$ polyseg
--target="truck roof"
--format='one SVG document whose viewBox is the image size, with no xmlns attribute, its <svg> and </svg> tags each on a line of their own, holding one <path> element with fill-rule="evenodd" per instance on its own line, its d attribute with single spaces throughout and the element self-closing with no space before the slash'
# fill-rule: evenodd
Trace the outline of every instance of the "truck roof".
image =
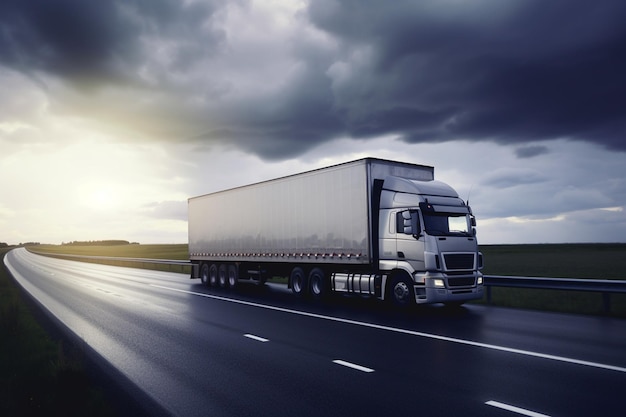
<svg viewBox="0 0 626 417">
<path fill-rule="evenodd" d="M 406 168 L 407 171 L 415 171 L 428 172 L 431 179 L 434 175 L 434 166 L 394 161 L 385 159 L 370 157 L 366 157 L 355 160 L 301 172 L 254 183 L 246 184 L 231 188 L 216 191 L 189 198 L 188 200 L 203 197 L 209 195 L 246 187 L 254 186 L 260 184 L 286 179 L 297 176 L 311 174 L 321 171 L 330 170 L 350 165 L 384 165 L 401 169 Z"/>
<path fill-rule="evenodd" d="M 399 192 L 404 192 L 413 194 L 446 197 L 459 197 L 457 192 L 452 187 L 445 183 L 437 180 L 425 181 L 414 180 L 392 176 L 385 179 L 384 188 Z"/>
</svg>

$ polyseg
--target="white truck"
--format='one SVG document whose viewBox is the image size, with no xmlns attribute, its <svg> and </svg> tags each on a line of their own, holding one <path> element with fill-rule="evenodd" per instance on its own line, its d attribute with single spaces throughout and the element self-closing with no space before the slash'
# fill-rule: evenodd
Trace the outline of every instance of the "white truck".
<svg viewBox="0 0 626 417">
<path fill-rule="evenodd" d="M 192 266 L 191 278 L 200 278 L 205 285 L 234 288 L 242 280 L 264 281 L 273 277 L 286 277 L 289 288 L 297 295 L 321 298 L 330 292 L 351 293 L 376 297 L 402 307 L 417 303 L 442 303 L 455 305 L 483 297 L 482 255 L 478 249 L 474 217 L 470 208 L 449 185 L 434 179 L 434 167 L 370 158 L 341 164 L 188 199 L 189 256 Z"/>
</svg>

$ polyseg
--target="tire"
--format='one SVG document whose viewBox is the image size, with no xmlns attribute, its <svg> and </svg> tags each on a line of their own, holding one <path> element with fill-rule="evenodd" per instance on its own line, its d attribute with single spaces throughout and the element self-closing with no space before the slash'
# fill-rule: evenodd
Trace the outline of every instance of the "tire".
<svg viewBox="0 0 626 417">
<path fill-rule="evenodd" d="M 309 288 L 310 294 L 314 297 L 312 298 L 320 299 L 324 298 L 327 292 L 327 286 L 326 277 L 324 271 L 320 268 L 313 268 L 310 272 L 308 276 Z"/>
<path fill-rule="evenodd" d="M 215 264 L 211 264 L 209 268 L 209 285 L 215 288 L 218 284 L 218 266 Z"/>
<path fill-rule="evenodd" d="M 200 269 L 200 279 L 203 285 L 208 286 L 210 285 L 209 276 L 209 265 L 205 263 L 202 263 Z"/>
<path fill-rule="evenodd" d="M 306 295 L 308 288 L 307 277 L 304 271 L 301 267 L 295 267 L 291 272 L 290 277 L 290 281 L 292 292 L 298 296 L 302 297 Z"/>
<path fill-rule="evenodd" d="M 405 309 L 414 304 L 415 301 L 413 285 L 408 278 L 403 274 L 397 274 L 392 277 L 391 284 L 389 288 L 389 299 L 394 307 Z"/>
<path fill-rule="evenodd" d="M 218 279 L 219 287 L 224 288 L 226 288 L 228 284 L 228 268 L 226 264 L 220 264 L 218 268 Z"/>
<path fill-rule="evenodd" d="M 234 264 L 230 264 L 229 263 L 227 272 L 228 286 L 229 288 L 233 289 L 237 287 L 238 279 L 238 270 L 236 265 Z"/>
</svg>

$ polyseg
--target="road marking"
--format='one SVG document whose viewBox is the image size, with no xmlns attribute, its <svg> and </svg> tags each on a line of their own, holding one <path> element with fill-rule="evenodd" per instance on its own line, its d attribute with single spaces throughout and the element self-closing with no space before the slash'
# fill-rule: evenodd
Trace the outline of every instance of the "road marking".
<svg viewBox="0 0 626 417">
<path fill-rule="evenodd" d="M 341 360 L 333 360 L 332 362 L 336 364 L 351 368 L 357 370 L 368 373 L 370 373 L 374 372 L 374 370 L 366 367 Z"/>
<path fill-rule="evenodd" d="M 518 407 L 499 402 L 491 400 L 484 403 L 487 405 L 495 407 L 527 416 L 532 417 L 551 417 L 547 415 Z"/>
<path fill-rule="evenodd" d="M 168 287 L 152 284 L 149 285 L 156 288 L 208 298 L 244 305 L 320 319 L 365 327 L 426 338 L 482 348 L 549 360 L 624 373 L 626 373 L 626 367 L 617 366 L 571 358 L 519 349 L 456 338 L 427 333 L 364 322 L 301 311 L 240 300 L 204 293 L 196 292 Z"/>
<path fill-rule="evenodd" d="M 270 340 L 255 335 L 249 334 L 244 334 L 244 338 L 245 337 L 261 342 L 267 342 Z"/>
</svg>

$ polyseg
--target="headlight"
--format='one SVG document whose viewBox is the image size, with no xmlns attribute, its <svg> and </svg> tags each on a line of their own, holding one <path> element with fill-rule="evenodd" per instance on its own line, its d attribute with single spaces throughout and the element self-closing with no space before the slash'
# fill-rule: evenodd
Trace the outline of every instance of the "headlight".
<svg viewBox="0 0 626 417">
<path fill-rule="evenodd" d="M 435 287 L 438 288 L 445 288 L 445 285 L 443 280 L 441 279 L 434 279 L 433 282 Z"/>
<path fill-rule="evenodd" d="M 480 275 L 477 279 L 477 285 L 482 285 L 483 283 L 483 277 L 481 276 Z"/>
</svg>

